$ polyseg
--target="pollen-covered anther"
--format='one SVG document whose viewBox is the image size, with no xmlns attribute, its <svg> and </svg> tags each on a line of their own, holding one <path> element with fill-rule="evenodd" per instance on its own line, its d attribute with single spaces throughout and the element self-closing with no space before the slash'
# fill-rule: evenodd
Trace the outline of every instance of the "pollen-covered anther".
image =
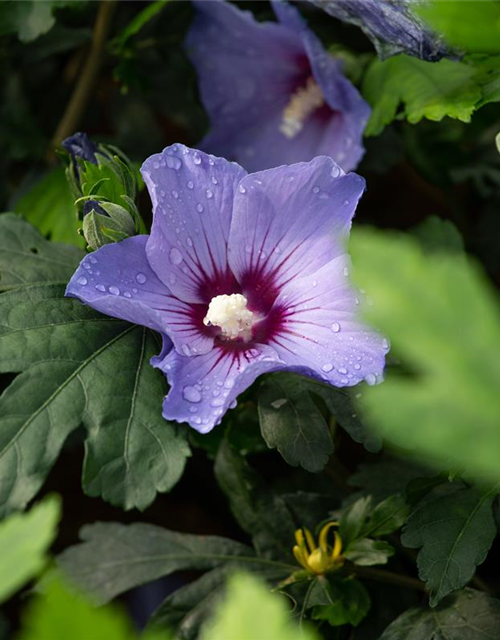
<svg viewBox="0 0 500 640">
<path fill-rule="evenodd" d="M 247 299 L 241 294 L 227 294 L 215 296 L 210 302 L 207 313 L 203 321 L 206 326 L 216 326 L 220 328 L 222 336 L 229 339 L 241 338 L 248 341 L 251 337 L 251 329 L 254 319 L 254 313 L 247 308 Z"/>
<path fill-rule="evenodd" d="M 289 102 L 283 112 L 282 120 L 280 126 L 280 131 L 288 138 L 292 139 L 302 130 L 305 121 L 315 110 L 324 105 L 325 100 L 321 89 L 313 77 L 309 77 L 304 87 L 300 87 L 292 96 Z"/>
</svg>

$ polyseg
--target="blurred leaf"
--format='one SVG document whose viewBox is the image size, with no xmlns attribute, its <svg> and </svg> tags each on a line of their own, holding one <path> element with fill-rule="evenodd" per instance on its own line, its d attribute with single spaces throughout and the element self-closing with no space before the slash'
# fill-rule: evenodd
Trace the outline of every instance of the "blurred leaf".
<svg viewBox="0 0 500 640">
<path fill-rule="evenodd" d="M 221 446 L 216 459 L 215 470 L 217 481 L 228 498 L 232 511 L 240 525 L 252 538 L 253 543 L 259 555 L 292 560 L 291 549 L 294 544 L 294 534 L 296 527 L 284 500 L 270 489 L 264 481 L 228 443 L 224 442 Z"/>
<path fill-rule="evenodd" d="M 165 392 L 165 378 L 149 365 L 149 359 L 159 349 L 156 340 L 148 330 L 98 314 L 76 300 L 63 297 L 64 289 L 58 286 L 43 285 L 22 288 L 3 294 L 0 309 L 0 372 L 21 372 L 0 397 L 0 415 L 3 425 L 0 435 L 0 477 L 5 479 L 0 485 L 0 513 L 21 508 L 35 495 L 58 456 L 66 437 L 82 423 L 88 430 L 83 481 L 90 496 L 101 495 L 112 503 L 129 509 L 135 506 L 142 509 L 152 502 L 157 491 L 167 491 L 180 478 L 189 451 L 184 430 L 178 425 L 164 420 L 161 415 L 161 401 Z"/>
<path fill-rule="evenodd" d="M 425 118 L 438 121 L 446 116 L 468 122 L 482 96 L 481 89 L 476 79 L 476 70 L 468 64 L 444 59 L 436 63 L 427 62 L 405 55 L 400 55 L 384 61 L 375 59 L 370 66 L 364 80 L 363 95 L 374 108 L 366 129 L 366 135 L 378 135 L 400 112 L 412 125 Z"/>
<path fill-rule="evenodd" d="M 204 628 L 201 635 L 201 640 L 317 640 L 316 632 L 309 627 L 299 628 L 290 621 L 289 611 L 283 598 L 275 594 L 270 594 L 268 588 L 254 577 L 247 575 L 235 575 L 229 582 L 227 588 L 227 597 L 224 602 L 218 605 L 213 618 Z"/>
<path fill-rule="evenodd" d="M 78 640 L 102 639 L 109 640 L 138 640 L 138 635 L 135 631 L 131 621 L 123 610 L 116 606 L 96 608 L 84 596 L 71 591 L 58 574 L 52 576 L 45 584 L 45 591 L 32 598 L 22 616 L 22 627 L 20 633 L 16 636 L 16 640 L 61 640 L 65 639 Z M 169 635 L 163 634 L 163 640 L 169 640 Z"/>
<path fill-rule="evenodd" d="M 53 243 L 45 240 L 35 228 L 18 216 L 9 213 L 0 215 L 0 291 L 14 288 L 27 284 L 46 282 L 67 282 L 84 256 L 84 252 L 72 246 Z"/>
<path fill-rule="evenodd" d="M 497 640 L 500 627 L 500 602 L 483 593 L 471 589 L 467 589 L 447 599 L 434 609 L 424 608 L 413 608 L 400 615 L 386 630 L 379 640 Z"/>
<path fill-rule="evenodd" d="M 78 233 L 79 222 L 78 222 L 74 205 L 74 199 L 66 179 L 64 169 L 59 167 L 46 174 L 28 191 L 18 199 L 14 207 L 16 212 L 21 214 L 43 234 L 49 236 L 51 240 L 58 242 L 65 242 L 84 247 L 84 240 Z"/>
<path fill-rule="evenodd" d="M 343 554 L 346 559 L 355 564 L 361 566 L 371 566 L 375 565 L 386 564 L 388 560 L 395 552 L 394 548 L 387 542 L 380 540 L 375 540 L 367 538 L 362 538 L 351 543 Z"/>
<path fill-rule="evenodd" d="M 16 33 L 22 42 L 28 42 L 35 39 L 41 35 L 48 32 L 55 24 L 55 20 L 52 14 L 55 2 L 51 1 L 24 0 L 20 1 L 14 0 L 8 0 L 0 4 L 0 35 Z"/>
<path fill-rule="evenodd" d="M 493 500 L 500 489 L 500 485 L 481 493 L 474 488 L 466 488 L 447 495 L 424 501 L 411 515 L 405 526 L 401 541 L 407 548 L 421 548 L 417 557 L 420 579 L 425 581 L 431 593 L 429 602 L 433 607 L 444 597 L 453 591 L 463 588 L 473 576 L 477 566 L 484 561 L 496 535 L 496 528 L 492 511 Z"/>
<path fill-rule="evenodd" d="M 0 547 L 3 551 L 0 557 L 0 602 L 3 602 L 41 571 L 47 563 L 47 551 L 56 536 L 61 508 L 60 499 L 56 496 L 49 496 L 33 507 L 29 512 L 21 514 L 15 514 L 0 523 Z"/>
<path fill-rule="evenodd" d="M 444 251 L 460 254 L 464 252 L 464 244 L 462 236 L 456 227 L 451 221 L 440 218 L 436 216 L 430 216 L 412 230 L 413 235 L 417 237 L 425 251 L 431 252 Z"/>
<path fill-rule="evenodd" d="M 316 620 L 325 620 L 332 626 L 339 626 L 347 624 L 357 627 L 367 614 L 370 608 L 370 599 L 368 593 L 362 583 L 350 577 L 348 578 L 335 578 L 328 581 L 319 579 L 318 582 L 326 583 L 326 589 L 328 596 L 329 604 L 325 605 L 314 606 L 312 618 Z"/>
<path fill-rule="evenodd" d="M 375 303 L 365 308 L 365 317 L 391 339 L 394 350 L 414 375 L 389 372 L 384 384 L 366 389 L 361 400 L 367 420 L 395 443 L 427 458 L 428 462 L 448 467 L 456 465 L 476 474 L 496 480 L 500 478 L 497 453 L 500 448 L 500 398 L 497 391 L 500 378 L 500 315 L 497 304 L 481 273 L 464 258 L 446 254 L 426 254 L 411 238 L 365 230 L 356 232 L 351 246 L 358 284 L 367 290 Z"/>
<path fill-rule="evenodd" d="M 183 534 L 147 524 L 122 525 L 117 523 L 97 523 L 81 529 L 82 543 L 65 550 L 59 557 L 59 563 L 75 583 L 85 590 L 92 592 L 99 602 L 103 603 L 132 588 L 180 570 L 193 569 L 205 571 L 228 564 L 242 568 L 246 566 L 261 567 L 265 570 L 275 567 L 277 573 L 286 575 L 296 567 L 258 558 L 250 547 L 229 539 L 213 536 Z"/>
<path fill-rule="evenodd" d="M 444 2 L 440 0 L 432 0 L 422 5 L 418 5 L 415 10 L 433 28 L 444 35 L 448 43 L 453 46 L 468 52 L 493 53 L 500 53 L 500 5 L 498 0 L 467 1 L 461 0 L 448 0 Z"/>
</svg>

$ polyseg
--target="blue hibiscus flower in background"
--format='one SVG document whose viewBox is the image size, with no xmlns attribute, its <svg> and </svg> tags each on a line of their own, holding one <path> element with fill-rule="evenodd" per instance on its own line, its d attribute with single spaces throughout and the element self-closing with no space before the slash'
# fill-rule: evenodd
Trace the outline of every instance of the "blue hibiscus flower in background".
<svg viewBox="0 0 500 640">
<path fill-rule="evenodd" d="M 271 3 L 279 22 L 258 23 L 250 12 L 243 11 L 222 0 L 202 0 L 194 3 L 197 13 L 186 41 L 187 51 L 197 70 L 202 100 L 211 120 L 211 130 L 199 145 L 204 150 L 236 161 L 252 172 L 281 165 L 310 160 L 319 155 L 329 155 L 346 171 L 355 168 L 364 152 L 362 141 L 363 132 L 370 114 L 370 108 L 353 85 L 343 74 L 341 61 L 325 52 L 318 38 L 309 30 L 296 9 L 283 2 Z"/>
<path fill-rule="evenodd" d="M 308 0 L 336 18 L 356 25 L 362 29 L 374 44 L 380 57 L 384 58 L 401 53 L 405 53 L 429 61 L 437 61 L 443 57 L 452 55 L 450 51 L 445 45 L 441 37 L 430 29 L 419 16 L 412 11 L 412 5 L 422 4 L 421 0 Z"/>
<path fill-rule="evenodd" d="M 103 313 L 149 327 L 163 334 L 164 349 L 152 362 L 166 374 L 171 388 L 162 408 L 165 418 L 187 423 L 202 433 L 211 430 L 237 398 L 261 373 L 286 370 L 294 371 L 340 387 L 354 385 L 364 380 L 373 385 L 382 378 L 388 342 L 358 321 L 358 294 L 349 281 L 349 259 L 345 247 L 356 205 L 365 188 L 364 180 L 356 174 L 345 174 L 330 157 L 318 157 L 312 161 L 249 174 L 239 165 L 175 144 L 145 161 L 141 171 L 152 198 L 154 219 L 150 236 L 137 236 L 104 247 L 85 257 L 68 285 L 67 294 L 78 298 Z"/>
</svg>

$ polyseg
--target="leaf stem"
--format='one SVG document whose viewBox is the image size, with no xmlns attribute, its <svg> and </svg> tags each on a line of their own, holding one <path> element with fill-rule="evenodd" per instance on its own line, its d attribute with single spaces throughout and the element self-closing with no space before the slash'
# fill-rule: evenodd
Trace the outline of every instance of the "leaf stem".
<svg viewBox="0 0 500 640">
<path fill-rule="evenodd" d="M 367 567 L 351 566 L 348 568 L 353 571 L 357 577 L 402 587 L 411 589 L 427 593 L 427 589 L 424 583 L 419 580 L 419 579 L 394 573 L 389 571 L 379 569 L 375 569 Z"/>
<path fill-rule="evenodd" d="M 88 102 L 102 62 L 102 54 L 110 28 L 113 14 L 117 4 L 117 0 L 101 0 L 94 26 L 91 45 L 86 62 L 77 82 L 72 95 L 67 105 L 64 113 L 51 141 L 49 153 L 51 156 L 54 148 L 77 129 Z"/>
</svg>

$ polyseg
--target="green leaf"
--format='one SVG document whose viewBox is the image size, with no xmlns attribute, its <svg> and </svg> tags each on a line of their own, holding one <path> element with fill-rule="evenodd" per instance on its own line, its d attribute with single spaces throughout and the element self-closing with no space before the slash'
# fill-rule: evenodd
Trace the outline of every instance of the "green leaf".
<svg viewBox="0 0 500 640">
<path fill-rule="evenodd" d="M 386 564 L 388 560 L 395 552 L 393 547 L 387 542 L 379 540 L 374 540 L 367 538 L 362 538 L 351 543 L 343 554 L 346 559 L 355 564 L 361 566 L 370 566 L 382 564 Z"/>
<path fill-rule="evenodd" d="M 425 581 L 431 593 L 430 603 L 433 607 L 444 597 L 450 593 L 465 586 L 473 576 L 477 566 L 484 561 L 496 535 L 496 527 L 492 511 L 493 500 L 500 489 L 498 484 L 496 487 L 482 493 L 474 488 L 466 488 L 447 495 L 423 501 L 411 515 L 406 524 L 401 540 L 406 547 L 421 548 L 417 557 L 417 563 L 421 580 Z"/>
<path fill-rule="evenodd" d="M 425 251 L 430 252 L 446 251 L 453 253 L 460 254 L 464 252 L 464 244 L 462 236 L 456 227 L 451 221 L 440 218 L 436 216 L 430 216 L 412 230 L 413 235 L 419 239 Z"/>
<path fill-rule="evenodd" d="M 357 627 L 367 614 L 370 608 L 370 598 L 364 586 L 357 579 L 350 578 L 335 578 L 328 581 L 319 579 L 318 582 L 326 583 L 325 590 L 329 603 L 326 605 L 316 605 L 313 609 L 312 618 L 316 620 L 325 620 L 332 626 L 339 626 L 347 624 Z"/>
<path fill-rule="evenodd" d="M 259 394 L 259 415 L 262 435 L 269 447 L 276 447 L 286 461 L 293 466 L 300 465 L 308 471 L 317 472 L 323 469 L 333 451 L 333 442 L 328 425 L 319 407 L 314 400 L 320 398 L 326 405 L 328 410 L 355 441 L 361 443 L 370 451 L 377 452 L 380 448 L 380 439 L 375 435 L 367 431 L 356 412 L 352 398 L 355 392 L 344 389 L 339 389 L 293 373 L 281 373 L 269 376 L 261 386 Z"/>
<path fill-rule="evenodd" d="M 270 448 L 277 448 L 287 463 L 293 466 L 299 465 L 310 472 L 317 472 L 323 469 L 333 451 L 333 442 L 328 425 L 320 410 L 315 404 L 310 394 L 312 388 L 304 378 L 291 374 L 272 375 L 261 385 L 259 393 L 259 414 L 262 436 Z"/>
<path fill-rule="evenodd" d="M 4 551 L 0 556 L 0 602 L 3 602 L 42 570 L 47 562 L 47 551 L 56 536 L 61 508 L 60 501 L 57 496 L 49 496 L 33 507 L 29 512 L 21 514 L 15 514 L 0 523 L 0 546 Z"/>
<path fill-rule="evenodd" d="M 227 598 L 217 608 L 213 619 L 206 625 L 201 635 L 202 640 L 317 640 L 316 632 L 308 627 L 300 628 L 296 626 L 290 621 L 289 612 L 285 600 L 278 595 L 270 594 L 268 588 L 254 577 L 247 575 L 235 575 L 229 582 L 227 588 Z"/>
<path fill-rule="evenodd" d="M 467 589 L 447 599 L 434 609 L 424 608 L 413 608 L 400 615 L 386 630 L 379 640 L 497 640 L 500 627 L 500 602 L 478 591 Z"/>
<path fill-rule="evenodd" d="M 22 628 L 16 640 L 61 640 L 65 639 L 80 640 L 100 639 L 113 640 L 138 640 L 138 636 L 134 629 L 131 621 L 123 610 L 115 605 L 96 609 L 85 597 L 70 590 L 59 575 L 54 575 L 45 584 L 45 592 L 37 595 L 30 601 L 22 617 Z M 164 635 L 164 640 L 168 640 L 169 636 Z"/>
<path fill-rule="evenodd" d="M 46 282 L 65 282 L 69 280 L 84 255 L 83 251 L 71 246 L 46 241 L 37 230 L 23 219 L 13 214 L 0 214 L 0 291 L 11 289 L 27 284 Z"/>
<path fill-rule="evenodd" d="M 351 246 L 358 284 L 369 292 L 374 304 L 364 309 L 365 317 L 390 338 L 395 352 L 412 375 L 389 371 L 384 384 L 365 389 L 361 402 L 367 421 L 393 442 L 434 464 L 447 467 L 457 466 L 483 477 L 498 481 L 500 477 L 497 452 L 500 448 L 500 397 L 497 390 L 500 377 L 500 313 L 493 293 L 476 267 L 464 258 L 446 254 L 425 254 L 415 241 L 407 237 L 365 230 L 356 233 Z"/>
<path fill-rule="evenodd" d="M 30 190 L 19 198 L 15 205 L 15 212 L 21 214 L 39 230 L 42 234 L 50 237 L 52 241 L 69 243 L 80 247 L 84 247 L 84 240 L 78 233 L 79 224 L 74 203 L 74 199 L 66 179 L 64 168 L 58 167 L 45 174 Z"/>
<path fill-rule="evenodd" d="M 370 66 L 364 79 L 363 94 L 373 108 L 372 114 L 366 128 L 366 135 L 379 135 L 385 126 L 394 120 L 398 112 L 411 123 L 415 124 L 424 118 L 431 120 L 438 121 L 446 116 L 468 122 L 482 96 L 481 89 L 477 81 L 475 67 L 465 63 L 443 59 L 438 62 L 427 62 L 407 55 L 399 55 L 383 61 L 375 59 Z"/>
<path fill-rule="evenodd" d="M 483 0 L 479 2 L 465 2 L 461 0 L 448 0 L 444 2 L 436 0 L 431 0 L 423 5 L 418 5 L 415 9 L 431 26 L 434 30 L 443 34 L 451 45 L 468 52 L 490 53 L 500 53 L 500 6 L 497 0 Z"/>
<path fill-rule="evenodd" d="M 214 536 L 200 536 L 178 533 L 148 524 L 123 525 L 116 523 L 97 523 L 83 528 L 81 532 L 82 543 L 65 550 L 59 557 L 59 563 L 75 583 L 85 590 L 93 593 L 99 602 L 103 603 L 132 588 L 152 581 L 180 570 L 196 569 L 205 571 L 230 563 L 234 566 L 275 567 L 277 574 L 286 575 L 296 567 L 258 558 L 250 547 L 228 539 Z"/>
<path fill-rule="evenodd" d="M 148 23 L 157 15 L 170 0 L 156 0 L 140 11 L 112 42 L 112 46 L 113 46 L 117 55 L 123 55 L 130 39 L 134 36 Z"/>
<path fill-rule="evenodd" d="M 154 500 L 156 491 L 167 491 L 180 478 L 188 452 L 185 431 L 176 424 L 164 420 L 161 415 L 161 403 L 165 389 L 164 377 L 149 365 L 149 359 L 158 349 L 156 340 L 148 330 L 102 316 L 74 299 L 63 298 L 63 287 L 43 285 L 22 288 L 2 295 L 0 307 L 0 372 L 21 372 L 0 398 L 0 418 L 3 424 L 0 440 L 0 514 L 23 507 L 35 495 L 58 456 L 66 437 L 82 423 L 88 432 L 84 473 L 84 480 L 89 495 L 99 495 L 119 506 L 144 508 Z"/>
<path fill-rule="evenodd" d="M 377 505 L 371 514 L 362 531 L 362 535 L 369 537 L 378 537 L 392 533 L 401 527 L 404 523 L 409 512 L 409 508 L 403 496 L 401 495 L 392 495 Z"/>
<path fill-rule="evenodd" d="M 291 551 L 294 544 L 294 534 L 296 527 L 284 500 L 270 489 L 263 480 L 233 448 L 226 441 L 221 444 L 215 465 L 215 473 L 219 484 L 229 500 L 231 509 L 240 525 L 252 538 L 253 543 L 259 555 L 284 559 L 293 562 Z"/>
<path fill-rule="evenodd" d="M 52 14 L 55 3 L 50 1 L 41 2 L 34 0 L 23 0 L 22 2 L 14 1 L 0 3 L 0 35 L 16 33 L 22 42 L 29 42 L 46 33 L 54 26 L 55 20 Z"/>
<path fill-rule="evenodd" d="M 348 547 L 350 543 L 358 539 L 362 534 L 369 513 L 372 507 L 372 500 L 370 496 L 360 498 L 346 509 L 343 511 L 339 524 L 339 534 L 342 540 L 344 547 Z"/>
</svg>

